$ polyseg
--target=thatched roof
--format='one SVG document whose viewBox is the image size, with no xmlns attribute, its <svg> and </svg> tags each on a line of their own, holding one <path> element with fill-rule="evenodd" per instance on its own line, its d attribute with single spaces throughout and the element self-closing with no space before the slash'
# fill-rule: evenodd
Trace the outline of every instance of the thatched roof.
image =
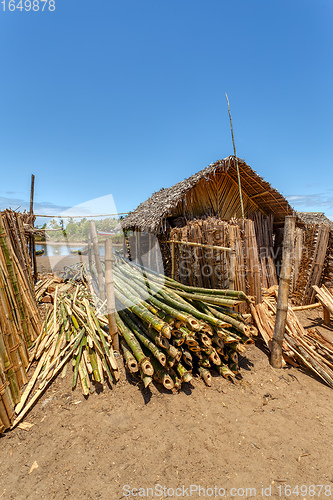
<svg viewBox="0 0 333 500">
<path fill-rule="evenodd" d="M 165 218 L 175 216 L 180 204 L 186 196 L 198 183 L 204 179 L 207 183 L 214 180 L 219 173 L 227 174 L 233 181 L 237 183 L 237 172 L 235 158 L 233 155 L 218 161 L 188 178 L 166 189 L 162 189 L 152 195 L 149 199 L 142 203 L 121 222 L 124 229 L 135 229 L 148 232 L 157 233 L 163 231 Z M 282 222 L 285 216 L 293 213 L 293 210 L 285 198 L 266 181 L 255 172 L 251 167 L 246 164 L 244 160 L 238 159 L 239 168 L 243 193 L 253 200 L 260 210 L 266 214 L 273 214 L 275 221 Z M 186 213 L 191 214 L 191 208 L 187 200 Z"/>
<path fill-rule="evenodd" d="M 332 231 L 333 229 L 333 221 L 326 217 L 324 213 L 320 212 L 297 212 L 297 217 L 299 222 L 306 224 L 325 224 L 329 226 Z"/>
</svg>

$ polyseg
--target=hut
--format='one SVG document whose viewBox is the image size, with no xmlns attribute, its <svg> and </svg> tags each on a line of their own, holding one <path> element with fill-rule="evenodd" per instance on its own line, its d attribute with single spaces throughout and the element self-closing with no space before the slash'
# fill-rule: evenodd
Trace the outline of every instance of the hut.
<svg viewBox="0 0 333 500">
<path fill-rule="evenodd" d="M 159 234 L 163 234 L 176 224 L 179 217 L 189 220 L 210 216 L 215 216 L 221 219 L 228 220 L 242 217 L 238 184 L 236 163 L 233 155 L 212 164 L 188 178 L 166 189 L 162 189 L 152 195 L 149 199 L 142 203 L 131 213 L 127 216 L 123 223 L 123 229 Z M 274 225 L 283 225 L 285 216 L 292 214 L 293 210 L 285 198 L 241 159 L 238 159 L 245 218 L 249 218 L 256 212 L 274 216 Z"/>
<path fill-rule="evenodd" d="M 255 297 L 258 303 L 261 298 L 261 287 L 268 287 L 277 284 L 282 255 L 283 228 L 285 217 L 295 212 L 283 195 L 274 188 L 251 168 L 244 160 L 238 159 L 244 211 L 244 220 L 242 216 L 236 160 L 233 155 L 209 165 L 199 172 L 167 189 L 161 189 L 140 205 L 122 221 L 123 230 L 132 235 L 132 242 L 127 246 L 132 252 L 132 257 L 136 258 L 139 250 L 149 255 L 150 246 L 148 234 L 157 236 L 163 257 L 164 272 L 189 285 L 211 287 L 235 287 Z M 299 212 L 297 216 L 296 240 L 291 292 L 294 302 L 299 305 L 313 302 L 315 298 L 312 285 L 333 284 L 333 223 L 322 213 L 309 213 Z M 208 252 L 208 246 L 220 247 L 221 251 L 217 248 Z M 226 247 L 234 251 L 234 255 L 225 251 Z M 214 269 L 210 276 L 206 269 Z M 189 248 L 183 245 L 196 245 Z"/>
<path fill-rule="evenodd" d="M 268 286 L 277 283 L 274 258 L 274 232 L 283 226 L 285 216 L 294 212 L 286 199 L 242 160 L 238 159 L 244 214 L 244 220 L 242 214 L 236 161 L 233 155 L 210 165 L 206 168 L 169 188 L 156 192 L 146 201 L 140 204 L 122 223 L 123 229 L 132 234 L 132 244 L 127 245 L 136 259 L 139 247 L 146 255 L 149 248 L 147 233 L 157 235 L 162 253 L 164 269 L 166 273 L 190 285 L 212 287 L 236 287 L 253 295 L 259 300 L 261 284 Z M 186 256 L 180 245 L 193 245 L 197 245 L 196 249 L 187 247 Z M 212 250 L 211 255 L 207 255 L 207 245 L 220 247 Z M 236 255 L 227 254 L 226 248 L 232 249 Z M 170 244 L 170 239 L 177 242 L 177 248 Z M 213 271 L 208 275 L 207 266 Z"/>
</svg>

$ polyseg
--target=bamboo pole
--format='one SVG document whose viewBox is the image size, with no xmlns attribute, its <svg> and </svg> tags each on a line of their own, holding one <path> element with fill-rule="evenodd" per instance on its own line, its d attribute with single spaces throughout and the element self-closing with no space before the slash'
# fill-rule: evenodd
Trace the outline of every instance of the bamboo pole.
<svg viewBox="0 0 333 500">
<path fill-rule="evenodd" d="M 173 240 L 169 240 L 168 243 L 191 246 L 196 247 L 206 248 L 210 249 L 214 249 L 219 250 L 232 252 L 232 249 L 228 247 L 224 247 L 220 246 L 203 244 L 193 242 L 181 241 Z"/>
<path fill-rule="evenodd" d="M 231 290 L 235 290 L 236 272 L 236 251 L 234 245 L 233 246 L 230 253 L 230 260 L 229 279 L 229 289 Z"/>
<path fill-rule="evenodd" d="M 172 263 L 171 278 L 174 279 L 175 279 L 176 272 L 175 265 L 175 243 L 173 240 L 171 243 L 171 255 Z"/>
<path fill-rule="evenodd" d="M 30 255 L 33 266 L 33 277 L 36 282 L 38 276 L 37 267 L 37 263 L 35 249 L 35 237 L 33 233 L 33 231 L 30 236 Z M 34 189 L 35 177 L 33 173 L 31 176 L 31 183 L 30 204 L 30 211 L 29 211 L 32 224 L 33 227 L 34 225 L 33 213 L 34 193 Z"/>
<path fill-rule="evenodd" d="M 92 240 L 95 259 L 95 262 L 98 275 L 98 280 L 100 297 L 103 302 L 105 300 L 104 279 L 99 250 L 97 233 L 96 231 L 95 222 L 91 220 L 90 223 L 90 228 Z"/>
<path fill-rule="evenodd" d="M 322 307 L 322 304 L 317 302 L 317 303 L 312 304 L 308 305 L 300 306 L 296 306 L 292 307 L 292 310 L 295 311 L 302 311 Z"/>
<path fill-rule="evenodd" d="M 107 238 L 105 242 L 105 282 L 107 305 L 107 313 L 109 325 L 109 331 L 112 339 L 112 343 L 113 347 L 116 351 L 119 351 L 119 340 L 118 331 L 115 318 L 115 297 L 114 292 L 113 269 L 113 255 L 112 242 L 111 238 Z"/>
<path fill-rule="evenodd" d="M 231 128 L 232 139 L 236 166 L 238 180 L 239 194 L 240 199 L 241 207 L 242 218 L 244 219 L 244 210 L 242 194 L 241 181 L 240 177 L 238 161 L 236 151 L 235 142 L 234 137 L 232 120 L 229 102 L 227 94 L 225 93 L 226 98 L 228 106 L 228 110 Z"/>
<path fill-rule="evenodd" d="M 283 251 L 283 255 L 280 278 L 279 284 L 276 319 L 273 336 L 270 363 L 274 368 L 282 368 L 282 348 L 285 332 L 288 309 L 288 298 L 292 268 L 293 255 L 294 251 L 294 238 L 296 217 L 294 216 L 286 216 L 284 230 Z"/>
</svg>

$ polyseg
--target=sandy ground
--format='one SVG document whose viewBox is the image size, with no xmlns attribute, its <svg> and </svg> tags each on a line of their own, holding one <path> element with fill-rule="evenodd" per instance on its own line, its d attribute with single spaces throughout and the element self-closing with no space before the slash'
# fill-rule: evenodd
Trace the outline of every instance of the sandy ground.
<svg viewBox="0 0 333 500">
<path fill-rule="evenodd" d="M 0 496 L 2 500 L 72 499 L 107 500 L 146 498 L 162 500 L 172 498 L 296 498 L 309 500 L 313 498 L 333 498 L 333 419 L 332 390 L 306 372 L 290 367 L 280 370 L 271 369 L 265 348 L 259 342 L 258 346 L 250 346 L 241 362 L 242 380 L 232 383 L 219 376 L 214 377 L 212 388 L 207 388 L 201 380 L 196 378 L 178 394 L 172 394 L 152 384 L 150 388 L 144 389 L 140 381 L 128 377 L 122 366 L 120 383 L 101 388 L 85 399 L 79 389 L 71 390 L 71 372 L 63 379 L 58 377 L 24 421 L 34 424 L 28 432 L 17 428 L 0 436 Z M 302 320 L 308 324 L 321 323 L 319 310 L 303 314 Z M 333 330 L 323 329 L 329 336 Z M 293 488 L 290 496 L 288 485 Z"/>
</svg>

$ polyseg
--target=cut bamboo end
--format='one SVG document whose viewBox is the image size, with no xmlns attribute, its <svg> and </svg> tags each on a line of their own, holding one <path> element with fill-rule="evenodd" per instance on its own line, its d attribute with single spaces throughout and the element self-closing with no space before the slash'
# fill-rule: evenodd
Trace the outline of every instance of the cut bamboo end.
<svg viewBox="0 0 333 500">
<path fill-rule="evenodd" d="M 142 360 L 140 364 L 140 367 L 143 373 L 148 376 L 152 377 L 154 373 L 154 369 L 149 359 L 147 358 L 146 358 Z"/>
<path fill-rule="evenodd" d="M 163 385 L 166 389 L 171 390 L 174 388 L 174 383 L 172 379 L 169 375 L 165 374 L 162 379 L 162 383 Z"/>
<path fill-rule="evenodd" d="M 186 323 L 190 330 L 195 331 L 200 331 L 200 322 L 194 318 L 192 317 L 188 317 L 186 321 Z"/>
</svg>

